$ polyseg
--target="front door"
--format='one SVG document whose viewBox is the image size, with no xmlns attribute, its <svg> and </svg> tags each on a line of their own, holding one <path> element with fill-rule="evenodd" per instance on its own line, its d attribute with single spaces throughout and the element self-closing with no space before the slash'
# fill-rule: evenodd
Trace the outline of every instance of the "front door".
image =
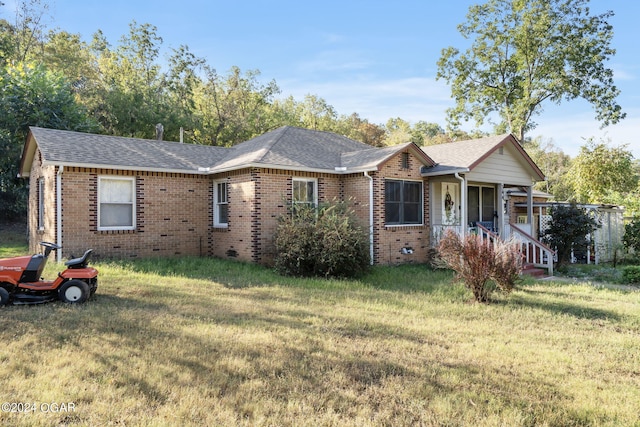
<svg viewBox="0 0 640 427">
<path fill-rule="evenodd" d="M 496 207 L 495 187 L 468 185 L 468 199 L 467 203 L 468 215 L 468 220 L 471 226 L 476 224 L 474 223 L 481 222 L 486 227 L 490 229 L 495 229 L 495 224 L 494 220 L 497 212 Z"/>
</svg>

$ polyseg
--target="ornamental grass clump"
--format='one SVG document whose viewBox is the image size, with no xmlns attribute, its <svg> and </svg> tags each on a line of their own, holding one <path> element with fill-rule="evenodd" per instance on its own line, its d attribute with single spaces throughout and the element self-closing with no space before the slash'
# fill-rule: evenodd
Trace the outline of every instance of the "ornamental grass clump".
<svg viewBox="0 0 640 427">
<path fill-rule="evenodd" d="M 522 270 L 522 257 L 517 244 L 513 243 L 485 239 L 477 235 L 468 235 L 462 238 L 452 230 L 448 230 L 440 242 L 438 249 L 440 258 L 445 265 L 456 273 L 457 278 L 463 281 L 466 287 L 472 291 L 474 298 L 477 302 L 489 302 L 491 292 L 497 288 L 507 293 L 512 290 Z"/>
</svg>

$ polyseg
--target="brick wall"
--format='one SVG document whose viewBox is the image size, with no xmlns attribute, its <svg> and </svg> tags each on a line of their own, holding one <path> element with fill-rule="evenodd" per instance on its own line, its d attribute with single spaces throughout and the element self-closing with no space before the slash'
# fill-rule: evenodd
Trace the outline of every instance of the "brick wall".
<svg viewBox="0 0 640 427">
<path fill-rule="evenodd" d="M 40 152 L 36 150 L 29 178 L 28 216 L 27 221 L 29 241 L 29 253 L 37 253 L 41 252 L 42 248 L 39 244 L 40 241 L 56 242 L 55 226 L 56 222 L 56 204 L 55 181 L 57 168 L 53 166 L 42 166 L 42 162 Z M 43 228 L 39 228 L 38 224 L 39 204 L 40 189 L 38 183 L 39 180 L 44 180 L 44 193 L 42 194 L 44 202 L 44 215 Z"/>
<path fill-rule="evenodd" d="M 374 259 L 377 264 L 397 264 L 413 262 L 423 263 L 428 261 L 429 243 L 429 188 L 428 181 L 420 176 L 421 161 L 409 153 L 408 168 L 403 167 L 402 153 L 399 153 L 384 164 L 379 172 L 375 174 L 374 183 Z M 423 225 L 399 226 L 385 225 L 385 179 L 403 179 L 419 181 L 423 181 L 423 209 L 424 221 Z M 401 249 L 408 246 L 413 249 L 413 254 L 402 254 Z"/>
<path fill-rule="evenodd" d="M 362 174 L 339 175 L 255 168 L 235 171 L 214 176 L 75 168 L 65 168 L 62 176 L 63 256 L 80 255 L 86 248 L 93 248 L 96 256 L 121 258 L 189 255 L 239 259 L 271 265 L 275 254 L 274 237 L 279 217 L 287 213 L 287 202 L 292 198 L 292 180 L 296 177 L 313 178 L 317 180 L 318 199 L 321 203 L 336 200 L 347 200 L 365 227 L 369 227 L 369 179 Z M 410 262 L 426 262 L 429 244 L 428 219 L 428 182 L 420 176 L 420 160 L 409 155 L 409 168 L 404 167 L 402 155 L 398 154 L 385 163 L 380 171 L 372 173 L 374 192 L 374 261 L 380 264 L 392 264 Z M 135 177 L 136 197 L 136 225 L 134 230 L 103 231 L 98 229 L 98 180 L 100 176 Z M 37 242 L 41 240 L 55 241 L 55 188 L 56 168 L 42 167 L 37 155 L 31 173 L 29 224 L 31 250 L 37 250 Z M 424 181 L 424 226 L 389 226 L 385 225 L 385 178 Z M 213 224 L 213 183 L 224 179 L 228 184 L 228 227 L 215 228 Z M 47 202 L 45 230 L 37 229 L 37 180 L 44 176 Z M 401 254 L 402 247 L 412 247 L 413 254 Z"/>
<path fill-rule="evenodd" d="M 88 248 L 93 248 L 95 256 L 122 258 L 147 257 L 157 256 L 161 257 L 185 255 L 208 255 L 207 240 L 210 222 L 211 190 L 211 179 L 206 176 L 182 174 L 120 171 L 97 169 L 65 168 L 62 178 L 62 204 L 63 218 L 62 227 L 64 256 L 78 255 Z M 134 230 L 119 230 L 107 231 L 98 229 L 98 176 L 134 177 L 136 190 L 136 225 Z"/>
</svg>

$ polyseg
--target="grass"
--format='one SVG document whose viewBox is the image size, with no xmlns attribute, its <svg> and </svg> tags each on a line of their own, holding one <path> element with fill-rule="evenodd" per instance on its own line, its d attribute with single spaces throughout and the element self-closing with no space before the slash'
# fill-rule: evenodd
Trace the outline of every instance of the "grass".
<svg viewBox="0 0 640 427">
<path fill-rule="evenodd" d="M 378 268 L 359 280 L 320 280 L 283 278 L 260 266 L 211 259 L 183 258 L 96 263 L 101 279 L 95 298 L 80 307 L 60 304 L 0 307 L 0 402 L 73 403 L 73 411 L 16 413 L 0 412 L 0 425 L 49 426 L 293 425 L 560 426 L 640 426 L 640 293 L 595 287 L 587 283 L 525 282 L 509 295 L 496 294 L 491 305 L 472 304 L 470 294 L 459 284 L 451 284 L 451 274 L 416 265 Z M 54 275 L 62 266 L 51 263 L 45 276 Z"/>
</svg>

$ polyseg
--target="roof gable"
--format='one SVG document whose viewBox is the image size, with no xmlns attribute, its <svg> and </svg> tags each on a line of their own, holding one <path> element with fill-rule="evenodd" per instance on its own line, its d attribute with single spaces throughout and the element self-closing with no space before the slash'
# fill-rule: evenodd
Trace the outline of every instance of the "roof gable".
<svg viewBox="0 0 640 427">
<path fill-rule="evenodd" d="M 531 176 L 540 180 L 544 180 L 544 174 L 526 152 L 512 134 L 504 134 L 482 138 L 423 147 L 423 151 L 436 162 L 436 166 L 424 170 L 423 174 L 427 176 L 469 172 L 474 170 L 490 156 L 502 148 L 510 147 L 524 167 L 530 172 Z"/>
</svg>

